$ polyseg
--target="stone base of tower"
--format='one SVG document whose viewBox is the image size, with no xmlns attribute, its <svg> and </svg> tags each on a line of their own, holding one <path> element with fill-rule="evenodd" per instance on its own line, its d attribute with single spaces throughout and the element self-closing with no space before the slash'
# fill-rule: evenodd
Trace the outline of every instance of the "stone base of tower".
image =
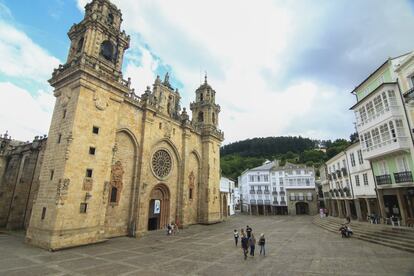
<svg viewBox="0 0 414 276">
<path fill-rule="evenodd" d="M 107 241 L 96 227 L 81 229 L 61 230 L 51 230 L 37 229 L 29 228 L 27 232 L 25 240 L 28 244 L 46 249 L 50 251 L 55 251 L 75 247 L 99 243 Z"/>
</svg>

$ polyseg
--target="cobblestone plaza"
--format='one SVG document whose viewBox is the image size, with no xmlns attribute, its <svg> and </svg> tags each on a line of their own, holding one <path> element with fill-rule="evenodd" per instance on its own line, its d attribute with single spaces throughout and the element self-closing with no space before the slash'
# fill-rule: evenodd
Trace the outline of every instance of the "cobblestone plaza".
<svg viewBox="0 0 414 276">
<path fill-rule="evenodd" d="M 164 231 L 152 232 L 141 239 L 115 238 L 103 243 L 54 252 L 50 252 L 24 244 L 23 234 L 13 233 L 0 234 L 0 275 L 414 275 L 414 254 L 389 248 L 355 239 L 342 239 L 339 235 L 324 230 L 312 224 L 312 216 L 292 216 L 260 217 L 239 215 L 229 218 L 226 222 L 208 226 L 196 225 L 183 230 L 175 236 L 166 236 Z M 260 256 L 256 247 L 256 256 L 244 260 L 241 249 L 234 246 L 232 232 L 249 224 L 257 236 L 263 232 L 267 239 L 266 257 Z"/>
</svg>

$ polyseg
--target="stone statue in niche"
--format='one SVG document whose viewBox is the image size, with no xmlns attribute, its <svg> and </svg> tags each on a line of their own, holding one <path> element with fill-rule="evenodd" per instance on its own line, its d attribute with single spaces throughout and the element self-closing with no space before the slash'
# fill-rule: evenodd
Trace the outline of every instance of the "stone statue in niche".
<svg viewBox="0 0 414 276">
<path fill-rule="evenodd" d="M 122 179 L 123 181 L 124 170 L 121 161 L 116 161 L 111 170 L 111 186 L 114 187 L 115 187 L 120 191 L 122 190 L 123 184 Z"/>
<path fill-rule="evenodd" d="M 57 187 L 56 200 L 56 205 L 64 205 L 64 203 L 67 198 L 68 190 L 70 183 L 70 179 L 60 179 Z"/>
<path fill-rule="evenodd" d="M 194 173 L 192 170 L 189 176 L 189 185 L 191 188 L 194 187 L 195 178 Z"/>
</svg>

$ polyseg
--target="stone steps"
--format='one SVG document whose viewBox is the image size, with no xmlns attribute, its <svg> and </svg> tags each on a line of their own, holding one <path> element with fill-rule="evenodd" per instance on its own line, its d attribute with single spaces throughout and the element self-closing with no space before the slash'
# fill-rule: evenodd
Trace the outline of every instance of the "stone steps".
<svg viewBox="0 0 414 276">
<path fill-rule="evenodd" d="M 401 229 L 394 229 L 397 227 L 392 227 L 384 225 L 373 225 L 355 222 L 351 222 L 350 225 L 354 233 L 352 237 L 355 238 L 389 247 L 414 253 L 414 232 L 410 229 L 404 229 L 402 232 Z M 340 227 L 343 222 L 336 218 L 330 219 L 326 218 L 322 219 L 318 216 L 314 216 L 313 223 L 328 231 L 336 233 L 340 237 L 339 230 Z"/>
</svg>

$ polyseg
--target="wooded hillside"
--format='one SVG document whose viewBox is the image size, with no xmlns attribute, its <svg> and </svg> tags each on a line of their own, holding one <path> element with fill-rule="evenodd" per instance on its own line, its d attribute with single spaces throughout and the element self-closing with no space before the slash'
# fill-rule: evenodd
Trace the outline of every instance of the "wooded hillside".
<svg viewBox="0 0 414 276">
<path fill-rule="evenodd" d="M 338 139 L 333 142 L 329 140 L 324 141 L 318 140 L 314 140 L 307 138 L 287 136 L 277 137 L 253 138 L 233 143 L 226 145 L 221 148 L 221 165 L 222 175 L 237 180 L 237 178 L 244 170 L 260 166 L 266 159 L 269 160 L 279 159 L 283 162 L 300 163 L 306 164 L 309 166 L 319 167 L 321 164 L 349 146 L 350 142 L 344 139 Z M 325 148 L 326 152 L 323 151 L 319 148 Z"/>
</svg>

